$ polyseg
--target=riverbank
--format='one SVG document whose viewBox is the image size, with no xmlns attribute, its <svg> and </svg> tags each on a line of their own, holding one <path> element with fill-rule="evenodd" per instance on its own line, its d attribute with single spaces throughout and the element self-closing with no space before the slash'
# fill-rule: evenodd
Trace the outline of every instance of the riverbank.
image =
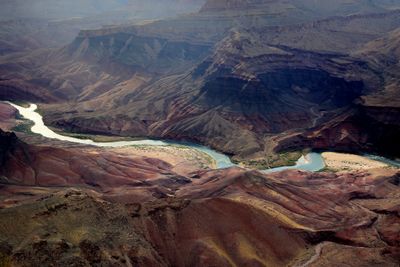
<svg viewBox="0 0 400 267">
<path fill-rule="evenodd" d="M 251 160 L 247 160 L 235 161 L 236 164 L 242 167 L 253 169 L 262 170 L 270 169 L 287 166 L 295 166 L 298 161 L 302 156 L 307 155 L 311 151 L 297 151 L 293 152 L 280 153 L 271 155 L 265 157 L 259 158 Z"/>
<path fill-rule="evenodd" d="M 364 170 L 384 168 L 389 168 L 389 165 L 380 161 L 374 160 L 363 156 L 345 153 L 329 152 L 324 152 L 321 154 L 325 162 L 327 170 L 338 171 L 345 171 Z"/>
<path fill-rule="evenodd" d="M 200 166 L 209 166 L 217 168 L 223 168 L 230 167 L 234 165 L 228 156 L 201 145 L 187 143 L 183 144 L 176 142 L 157 140 L 152 140 L 148 139 L 127 141 L 97 142 L 90 138 L 85 138 L 83 139 L 65 135 L 62 132 L 58 133 L 48 127 L 44 124 L 42 116 L 37 111 L 37 105 L 32 104 L 27 108 L 12 103 L 8 103 L 18 110 L 19 114 L 27 120 L 33 124 L 30 130 L 32 133 L 37 134 L 50 139 L 79 144 L 105 148 L 119 148 L 136 146 L 143 147 L 144 146 L 160 148 L 167 146 L 175 147 L 174 153 L 177 151 L 181 151 L 181 148 L 192 150 L 190 158 L 196 161 L 194 165 L 198 164 L 199 158 L 203 158 L 200 162 Z M 84 135 L 79 137 L 85 137 Z M 21 130 L 26 130 L 25 128 Z M 180 157 L 185 157 L 184 155 Z"/>
<path fill-rule="evenodd" d="M 145 140 L 134 140 L 128 141 L 124 140 L 107 142 L 99 142 L 86 135 L 75 135 L 53 130 L 44 124 L 42 116 L 37 111 L 37 106 L 33 103 L 27 108 L 12 103 L 8 103 L 19 111 L 20 115 L 28 121 L 24 121 L 25 127 L 22 131 L 32 123 L 31 133 L 37 134 L 49 139 L 65 142 L 92 146 L 101 148 L 118 149 L 126 149 L 131 153 L 143 156 L 162 159 L 174 166 L 184 165 L 183 169 L 191 169 L 190 162 L 197 168 L 201 169 L 210 168 L 226 168 L 239 165 L 232 162 L 230 157 L 212 149 L 198 144 L 170 141 L 143 139 Z M 324 170 L 331 170 L 335 171 L 348 170 L 361 170 L 381 168 L 388 168 L 389 164 L 384 163 L 365 157 L 355 155 L 330 152 L 324 152 L 322 155 L 318 153 L 308 153 L 305 155 L 306 150 L 301 152 L 296 152 L 280 154 L 276 159 L 266 159 L 265 163 L 270 169 L 260 170 L 267 173 L 291 169 L 299 169 L 314 172 Z M 252 167 L 260 168 L 265 166 L 254 164 Z M 178 158 L 184 158 L 183 162 Z M 275 167 L 278 165 L 284 165 L 281 167 Z M 113 140 L 112 136 L 109 140 Z"/>
<path fill-rule="evenodd" d="M 194 150 L 199 153 L 203 153 L 207 156 L 211 157 L 215 165 L 215 168 L 226 168 L 236 166 L 238 166 L 231 161 L 230 157 L 212 149 L 201 145 L 189 143 L 157 140 L 149 140 L 149 139 L 133 141 L 97 142 L 91 139 L 82 139 L 65 135 L 54 131 L 44 124 L 43 117 L 37 112 L 37 105 L 32 104 L 27 108 L 8 102 L 12 106 L 17 109 L 22 116 L 33 123 L 31 130 L 31 132 L 42 136 L 48 138 L 61 141 L 106 148 L 120 148 L 134 146 L 152 146 L 156 147 L 169 146 L 176 146 Z M 311 153 L 305 157 L 300 157 L 294 166 L 285 166 L 278 168 L 267 169 L 268 172 L 296 168 L 311 171 L 317 171 L 323 168 L 324 166 L 322 158 L 318 153 Z M 190 156 L 197 161 L 196 157 Z M 310 160 L 304 160 L 308 157 Z M 294 161 L 295 157 L 291 160 Z"/>
<path fill-rule="evenodd" d="M 155 158 L 163 161 L 173 166 L 172 168 L 175 172 L 183 175 L 197 170 L 204 169 L 216 169 L 217 167 L 216 163 L 212 157 L 202 152 L 188 147 L 172 145 L 170 146 L 154 146 L 136 145 L 134 146 L 123 147 L 117 148 L 111 148 L 110 150 L 122 156 Z"/>
<path fill-rule="evenodd" d="M 51 130 L 60 135 L 81 139 L 90 139 L 94 141 L 95 142 L 109 142 L 130 141 L 139 141 L 143 139 L 141 138 L 137 138 L 120 136 L 110 135 L 93 134 L 75 133 L 69 132 L 65 132 L 60 129 L 52 127 L 49 127 Z"/>
</svg>

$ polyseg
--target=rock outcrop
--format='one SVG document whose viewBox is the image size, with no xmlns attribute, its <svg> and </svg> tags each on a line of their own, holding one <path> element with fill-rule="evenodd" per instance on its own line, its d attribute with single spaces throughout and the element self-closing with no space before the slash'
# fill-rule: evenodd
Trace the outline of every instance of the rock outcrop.
<svg viewBox="0 0 400 267">
<path fill-rule="evenodd" d="M 15 134 L 16 133 L 8 132 L 4 132 L 4 131 L 0 129 L 0 168 L 4 168 L 7 162 L 10 157 L 15 151 L 21 143 L 20 142 Z"/>
<path fill-rule="evenodd" d="M 47 183 L 40 179 L 37 184 L 22 180 L 16 181 L 11 174 L 1 180 L 0 261 L 4 263 L 25 266 L 32 265 L 117 266 L 133 265 L 148 266 L 214 266 L 251 265 L 262 266 L 279 265 L 298 266 L 308 263 L 313 266 L 339 263 L 352 259 L 352 266 L 377 264 L 381 266 L 397 266 L 399 262 L 399 238 L 397 230 L 399 223 L 399 173 L 392 169 L 385 169 L 347 173 L 310 173 L 298 171 L 288 171 L 268 175 L 236 168 L 224 170 L 194 172 L 186 177 L 172 178 L 165 175 L 166 169 L 151 168 L 159 173 L 158 183 L 146 182 L 137 174 L 129 180 L 118 180 L 109 170 L 120 168 L 121 159 L 107 163 L 107 173 L 102 166 L 83 166 L 88 162 L 80 160 L 82 166 L 75 172 L 86 180 L 91 179 L 93 183 L 83 182 L 73 178 L 64 164 L 64 182 L 58 181 L 59 171 L 57 165 L 70 160 L 71 154 L 64 152 L 46 171 Z M 142 162 L 138 166 L 130 165 L 129 172 L 143 172 L 146 165 Z M 46 154 L 51 155 L 53 148 L 47 148 Z M 97 170 L 93 173 L 88 173 L 88 169 Z M 20 166 L 19 172 L 26 170 Z"/>
<path fill-rule="evenodd" d="M 381 140 L 382 135 L 365 126 L 372 118 L 381 133 L 398 126 L 396 121 L 386 129 L 385 112 L 396 114 L 395 110 L 398 75 L 389 59 L 397 49 L 393 47 L 384 47 L 387 42 L 396 45 L 394 37 L 384 37 L 400 27 L 399 10 L 388 10 L 388 5 L 396 6 L 396 2 L 380 4 L 372 1 L 340 1 L 330 4 L 325 1 L 315 7 L 307 0 L 301 5 L 296 1 L 214 1 L 207 3 L 199 13 L 142 25 L 111 27 L 93 31 L 82 31 L 73 43 L 61 50 L 20 57 L 12 64 L 6 60 L 0 65 L 6 86 L 12 88 L 24 88 L 24 95 L 54 104 L 41 107 L 47 124 L 73 132 L 104 133 L 118 135 L 192 140 L 206 144 L 232 155 L 238 160 L 258 160 L 270 154 L 305 148 L 357 147 L 359 151 L 383 151 L 375 140 Z M 332 127 L 335 143 L 323 137 L 312 138 L 329 125 L 342 125 L 350 113 L 356 116 L 348 120 L 360 123 L 351 126 L 354 130 L 343 136 L 337 127 Z M 291 6 L 284 22 L 274 20 L 275 5 L 282 7 L 283 3 Z M 378 108 L 371 102 L 378 97 L 391 100 L 390 106 Z M 341 17 L 334 17 L 327 11 L 332 6 Z M 305 9 L 315 14 L 304 21 Z M 14 99 L 22 94 L 17 90 L 7 90 L 15 92 Z M 387 51 L 387 56 L 379 55 L 375 51 Z M 217 5 L 230 7 L 223 11 Z M 235 16 L 235 11 L 244 16 Z M 367 115 L 359 117 L 365 110 Z M 255 10 L 260 11 L 256 14 L 250 13 Z M 370 41 L 369 47 L 363 46 Z"/>
<path fill-rule="evenodd" d="M 330 125 L 350 112 L 361 114 L 366 106 L 359 104 L 361 99 L 371 95 L 384 85 L 380 77 L 381 68 L 370 64 L 368 57 L 357 56 L 357 50 L 362 49 L 365 41 L 377 39 L 386 31 L 390 32 L 400 26 L 398 10 L 389 12 L 334 18 L 294 26 L 264 27 L 232 30 L 228 36 L 216 44 L 211 55 L 202 60 L 200 56 L 189 64 L 197 63 L 193 68 L 181 75 L 170 75 L 164 72 L 164 78 L 141 82 L 125 93 L 123 84 L 116 87 L 117 95 L 110 91 L 92 99 L 88 94 L 84 104 L 73 109 L 66 105 L 57 105 L 57 111 L 46 117 L 46 122 L 72 131 L 101 132 L 110 132 L 114 134 L 158 137 L 178 139 L 188 139 L 207 144 L 227 153 L 235 155 L 237 159 L 264 157 L 268 153 L 300 149 L 307 147 L 331 149 L 335 147 L 371 151 L 376 141 L 381 139 L 379 134 L 364 139 L 350 133 L 347 141 L 327 146 L 328 140 L 320 141 L 310 138 L 305 141 L 297 141 L 298 135 L 314 131 L 316 127 Z M 369 119 L 369 115 L 358 122 L 363 126 L 353 125 L 359 132 L 370 132 L 365 126 Z M 114 104 L 105 105 L 103 110 L 94 113 L 100 103 L 104 103 L 112 96 Z M 100 112 L 107 115 L 101 124 L 91 118 Z M 160 68 L 162 62 L 157 58 L 154 65 Z M 278 136 L 265 139 L 265 134 Z M 95 40 L 101 37 L 91 37 L 87 40 Z M 383 151 L 377 145 L 375 152 Z M 339 136 L 341 131 L 332 130 Z M 117 125 L 112 118 L 118 118 Z M 357 122 L 358 117 L 351 120 Z M 377 27 L 371 28 L 371 23 Z"/>
</svg>

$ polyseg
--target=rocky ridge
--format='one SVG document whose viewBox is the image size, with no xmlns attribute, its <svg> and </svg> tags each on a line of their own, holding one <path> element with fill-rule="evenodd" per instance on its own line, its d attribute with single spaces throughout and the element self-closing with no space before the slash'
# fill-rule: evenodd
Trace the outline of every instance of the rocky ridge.
<svg viewBox="0 0 400 267">
<path fill-rule="evenodd" d="M 14 88 L 2 98 L 14 99 L 28 90 L 34 96 L 28 96 L 36 102 L 36 93 L 43 101 L 55 103 L 41 107 L 46 114 L 45 119 L 47 124 L 75 132 L 98 133 L 128 136 L 143 136 L 159 138 L 186 139 L 206 144 L 232 155 L 238 160 L 258 160 L 269 155 L 306 147 L 317 148 L 348 147 L 357 151 L 380 152 L 387 146 L 374 145 L 382 136 L 376 133 L 361 139 L 357 132 L 371 132 L 364 126 L 370 115 L 377 120 L 376 125 L 384 131 L 386 123 L 375 107 L 369 110 L 352 132 L 342 120 L 349 114 L 360 114 L 368 107 L 362 102 L 378 94 L 389 80 L 388 68 L 381 68 L 371 54 L 360 54 L 364 43 L 382 39 L 400 26 L 398 10 L 388 10 L 386 1 L 381 9 L 375 3 L 366 8 L 346 10 L 352 15 L 302 22 L 296 14 L 292 22 L 274 24 L 273 20 L 254 25 L 238 21 L 222 11 L 207 11 L 139 26 L 114 27 L 95 31 L 83 31 L 72 44 L 61 50 L 21 56 L 14 63 L 4 58 L 1 67 L 6 86 Z M 331 124 L 339 124 L 347 133 L 344 137 L 339 130 L 331 140 L 339 140 L 327 146 L 328 140 L 316 141 L 313 134 Z M 212 34 L 204 35 L 210 23 L 215 25 L 214 18 L 226 21 L 224 30 L 213 26 Z M 394 72 L 391 76 L 391 90 L 396 91 Z M 354 0 L 355 6 L 364 7 L 367 3 Z M 265 5 L 265 1 L 250 2 Z M 263 13 L 251 17 L 263 18 Z"/>
<path fill-rule="evenodd" d="M 336 173 L 310 173 L 298 171 L 289 171 L 266 175 L 258 172 L 235 168 L 224 170 L 202 170 L 180 177 L 168 172 L 168 166 L 163 166 L 159 160 L 143 159 L 130 163 L 120 158 L 116 162 L 108 155 L 107 169 L 101 164 L 105 159 L 72 148 L 63 150 L 47 147 L 37 148 L 29 147 L 30 161 L 20 157 L 18 150 L 14 151 L 1 180 L 0 260 L 2 264 L 10 264 L 22 266 L 43 265 L 101 266 L 105 265 L 122 266 L 137 264 L 143 266 L 212 266 L 251 265 L 262 266 L 277 265 L 300 266 L 307 263 L 312 266 L 328 263 L 352 262 L 352 266 L 369 265 L 398 266 L 399 240 L 396 230 L 399 223 L 399 174 L 397 170 L 389 169 Z M 53 168 L 40 169 L 35 183 L 20 173 L 27 173 L 41 162 L 51 160 Z M 118 179 L 113 170 L 123 168 L 118 164 L 123 164 L 132 175 L 130 179 Z M 74 157 L 88 165 L 93 160 L 99 164 L 74 169 Z M 58 180 L 61 164 L 65 181 Z M 51 157 L 42 158 L 43 151 Z M 71 173 L 72 169 L 77 174 L 76 180 Z M 10 162 L 21 162 L 18 166 Z M 340 251 L 341 257 L 335 256 Z"/>
</svg>

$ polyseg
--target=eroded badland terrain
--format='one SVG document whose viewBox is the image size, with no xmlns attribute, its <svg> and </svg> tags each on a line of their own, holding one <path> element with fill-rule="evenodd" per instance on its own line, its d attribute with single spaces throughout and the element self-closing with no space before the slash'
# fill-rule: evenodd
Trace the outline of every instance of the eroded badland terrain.
<svg viewBox="0 0 400 267">
<path fill-rule="evenodd" d="M 197 1 L 169 0 L 162 4 L 157 1 L 80 1 L 78 10 L 75 2 L 35 0 L 30 6 L 23 1 L 2 1 L 0 15 L 0 100 L 22 104 L 37 103 L 46 125 L 60 133 L 82 135 L 109 141 L 124 138 L 147 138 L 197 142 L 229 155 L 240 167 L 217 169 L 213 157 L 185 146 L 139 146 L 104 148 L 45 138 L 30 131 L 31 124 L 6 102 L 0 103 L 0 260 L 0 266 L 400 266 L 400 171 L 394 166 L 351 154 L 377 154 L 394 160 L 400 156 L 400 0 L 345 0 L 331 1 L 291 0 L 202 0 Z M 312 150 L 325 152 L 326 169 L 316 172 L 296 170 L 267 173 L 255 169 L 291 164 L 303 153 Z"/>
</svg>

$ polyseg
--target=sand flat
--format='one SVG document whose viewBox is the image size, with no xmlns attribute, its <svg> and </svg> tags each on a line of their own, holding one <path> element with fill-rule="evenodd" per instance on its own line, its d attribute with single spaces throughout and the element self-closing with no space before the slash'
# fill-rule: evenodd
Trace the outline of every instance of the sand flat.
<svg viewBox="0 0 400 267">
<path fill-rule="evenodd" d="M 389 167 L 389 165 L 379 161 L 373 160 L 363 156 L 351 154 L 344 153 L 330 152 L 323 152 L 322 156 L 325 162 L 327 168 L 340 171 L 343 170 L 365 170 L 381 168 L 385 168 Z"/>
<path fill-rule="evenodd" d="M 194 149 L 182 146 L 144 146 L 133 146 L 117 148 L 112 148 L 111 150 L 116 152 L 121 155 L 129 157 L 142 157 L 155 158 L 160 159 L 172 165 L 173 166 L 173 170 L 180 174 L 185 174 L 201 169 L 211 169 L 216 168 L 215 162 L 211 157 L 206 154 Z"/>
</svg>

